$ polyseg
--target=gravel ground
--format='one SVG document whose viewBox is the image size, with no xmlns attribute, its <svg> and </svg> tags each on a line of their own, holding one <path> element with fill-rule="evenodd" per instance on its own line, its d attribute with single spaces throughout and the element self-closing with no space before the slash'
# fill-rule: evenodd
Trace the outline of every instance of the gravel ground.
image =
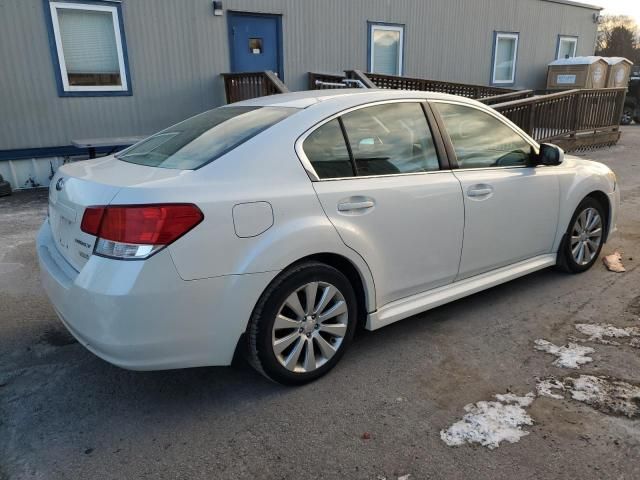
<svg viewBox="0 0 640 480">
<path fill-rule="evenodd" d="M 232 368 L 206 368 L 161 372 L 129 372 L 105 363 L 77 344 L 62 328 L 39 285 L 33 238 L 46 213 L 46 191 L 24 192 L 0 200 L 0 479 L 116 479 L 129 478 L 178 479 L 257 478 L 280 479 L 395 479 L 407 475 L 413 479 L 513 479 L 640 478 L 640 420 L 613 413 L 606 405 L 578 402 L 567 395 L 562 399 L 539 397 L 525 408 L 534 425 L 521 427 L 528 432 L 516 443 L 502 443 L 495 450 L 476 445 L 446 446 L 439 433 L 464 417 L 466 404 L 492 400 L 494 395 L 510 392 L 520 396 L 536 391 L 536 380 L 552 376 L 574 385 L 569 377 L 579 374 L 608 377 L 634 384 L 640 383 L 640 350 L 626 343 L 619 345 L 585 342 L 595 350 L 592 361 L 573 371 L 551 365 L 556 358 L 533 347 L 538 338 L 563 346 L 572 336 L 582 337 L 573 324 L 609 323 L 621 327 L 640 326 L 640 133 L 640 126 L 628 126 L 619 145 L 584 155 L 608 164 L 617 173 L 623 199 L 618 232 L 604 249 L 605 254 L 620 248 L 627 273 L 609 273 L 599 261 L 588 273 L 573 276 L 545 270 L 373 332 L 360 334 L 349 353 L 329 376 L 302 388 L 286 388 L 268 382 L 241 362 Z M 630 408 L 640 400 L 629 399 Z"/>
</svg>

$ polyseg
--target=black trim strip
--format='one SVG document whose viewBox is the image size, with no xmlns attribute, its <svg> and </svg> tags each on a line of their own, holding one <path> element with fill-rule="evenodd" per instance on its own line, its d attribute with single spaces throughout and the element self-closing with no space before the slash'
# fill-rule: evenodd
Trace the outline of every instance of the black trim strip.
<svg viewBox="0 0 640 480">
<path fill-rule="evenodd" d="M 34 148 L 30 148 L 6 150 L 0 150 L 0 161 L 15 160 L 37 158 L 71 156 L 89 155 L 89 148 L 79 148 L 72 145 L 66 146 Z M 131 145 L 112 145 L 108 146 L 95 147 L 95 152 L 109 154 L 117 150 L 126 148 Z"/>
<path fill-rule="evenodd" d="M 348 136 L 342 120 L 341 116 L 337 117 L 344 139 L 350 159 L 354 176 L 355 177 L 359 177 L 357 167 Z"/>
<path fill-rule="evenodd" d="M 446 152 L 449 165 L 451 169 L 458 169 L 459 167 L 456 154 L 454 149 L 449 135 L 447 131 L 441 116 L 437 109 L 430 101 L 427 101 L 427 104 L 431 112 L 436 123 L 444 145 Z"/>
<path fill-rule="evenodd" d="M 436 120 L 427 102 L 420 102 L 424 114 L 426 115 L 428 128 L 430 129 L 431 135 L 435 145 L 438 158 L 438 162 L 441 170 L 449 170 L 450 168 L 448 156 L 442 136 Z"/>
</svg>

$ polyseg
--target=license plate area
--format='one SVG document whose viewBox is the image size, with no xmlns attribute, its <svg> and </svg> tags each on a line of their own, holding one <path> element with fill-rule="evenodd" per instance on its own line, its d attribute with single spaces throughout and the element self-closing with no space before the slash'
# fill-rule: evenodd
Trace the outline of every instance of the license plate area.
<svg viewBox="0 0 640 480">
<path fill-rule="evenodd" d="M 74 209 L 61 204 L 59 202 L 56 204 L 51 204 L 49 209 L 50 217 L 50 222 L 55 241 L 63 255 L 67 256 L 72 245 L 77 215 Z"/>
</svg>

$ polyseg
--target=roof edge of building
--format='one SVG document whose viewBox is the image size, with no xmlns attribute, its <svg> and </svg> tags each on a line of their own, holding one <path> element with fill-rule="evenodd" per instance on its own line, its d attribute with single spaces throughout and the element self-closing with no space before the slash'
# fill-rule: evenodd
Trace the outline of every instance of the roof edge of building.
<svg viewBox="0 0 640 480">
<path fill-rule="evenodd" d="M 602 7 L 591 4 L 584 3 L 572 0 L 540 0 L 542 1 L 572 6 L 584 8 L 592 10 L 596 10 L 600 11 L 604 9 Z"/>
</svg>

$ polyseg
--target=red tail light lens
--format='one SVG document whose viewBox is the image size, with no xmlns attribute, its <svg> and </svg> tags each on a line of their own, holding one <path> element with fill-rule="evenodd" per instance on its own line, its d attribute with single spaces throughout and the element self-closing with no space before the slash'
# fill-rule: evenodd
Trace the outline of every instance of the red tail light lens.
<svg viewBox="0 0 640 480">
<path fill-rule="evenodd" d="M 81 230 L 99 238 L 96 249 L 103 249 L 99 253 L 120 258 L 132 256 L 138 258 L 154 253 L 162 247 L 170 244 L 191 230 L 203 220 L 204 216 L 198 207 L 192 204 L 162 204 L 158 205 L 100 206 L 86 208 L 81 225 Z M 152 247 L 147 249 L 134 248 L 141 245 Z M 125 254 L 115 254 L 118 252 L 129 252 Z"/>
<path fill-rule="evenodd" d="M 186 233 L 202 221 L 203 216 L 200 210 L 194 205 L 153 205 L 137 207 L 130 206 L 118 207 L 107 207 L 104 212 L 98 234 L 100 238 L 128 244 L 168 245 Z"/>
<path fill-rule="evenodd" d="M 81 225 L 81 230 L 92 235 L 97 236 L 101 221 L 104 213 L 105 207 L 86 207 L 82 220 Z"/>
</svg>

